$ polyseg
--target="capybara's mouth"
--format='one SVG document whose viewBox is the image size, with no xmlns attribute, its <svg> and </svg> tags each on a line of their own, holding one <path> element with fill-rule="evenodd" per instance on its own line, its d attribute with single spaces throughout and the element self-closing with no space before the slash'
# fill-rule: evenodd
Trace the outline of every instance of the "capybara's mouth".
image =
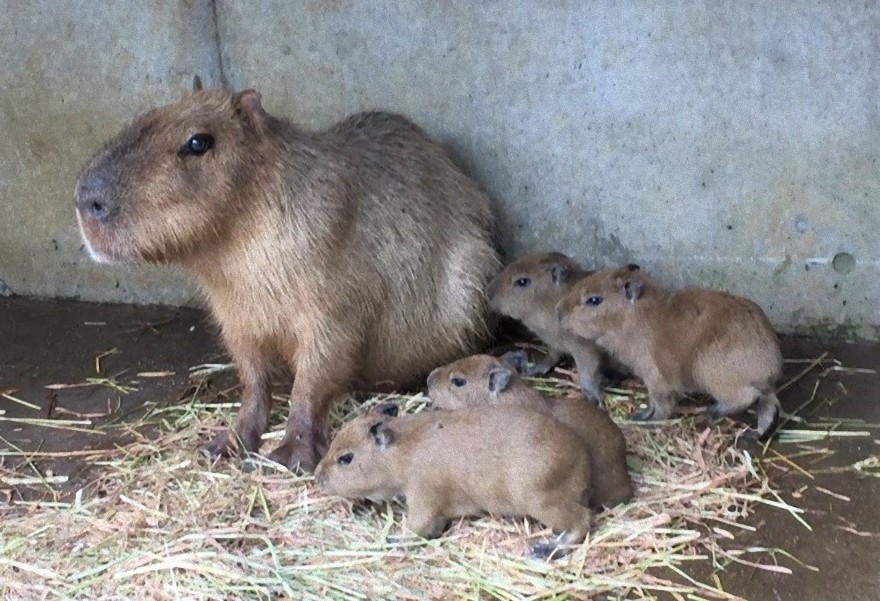
<svg viewBox="0 0 880 601">
<path fill-rule="evenodd" d="M 117 235 L 112 228 L 89 216 L 85 216 L 77 209 L 77 216 L 83 241 L 88 252 L 94 262 L 105 264 L 117 263 L 132 259 L 119 252 L 120 245 L 116 241 Z"/>
</svg>

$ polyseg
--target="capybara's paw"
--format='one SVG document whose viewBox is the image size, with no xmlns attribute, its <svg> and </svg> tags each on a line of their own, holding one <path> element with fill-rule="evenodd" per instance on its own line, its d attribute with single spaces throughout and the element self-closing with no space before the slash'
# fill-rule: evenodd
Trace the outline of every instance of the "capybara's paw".
<svg viewBox="0 0 880 601">
<path fill-rule="evenodd" d="M 528 355 L 526 351 L 522 349 L 516 349 L 505 353 L 501 356 L 501 360 L 509 364 L 519 373 L 530 377 L 536 375 L 542 375 L 547 372 L 541 368 L 542 374 L 537 374 L 535 370 L 540 366 L 533 366 L 529 367 L 528 362 Z"/>
<path fill-rule="evenodd" d="M 236 451 L 231 432 L 225 429 L 213 437 L 211 441 L 202 447 L 201 452 L 204 456 L 212 459 L 221 458 L 227 458 L 235 454 Z"/>
<path fill-rule="evenodd" d="M 654 416 L 655 410 L 653 406 L 649 405 L 647 407 L 634 411 L 631 415 L 631 419 L 634 421 L 650 421 Z"/>
<path fill-rule="evenodd" d="M 713 402 L 706 408 L 706 413 L 710 418 L 715 419 L 719 419 L 726 416 L 728 412 L 725 410 L 726 408 L 717 402 Z"/>
<path fill-rule="evenodd" d="M 529 555 L 530 558 L 538 560 L 551 560 L 558 559 L 564 556 L 566 552 L 562 547 L 555 543 L 549 543 L 543 542 L 541 543 L 535 543 L 531 548 Z"/>
<path fill-rule="evenodd" d="M 772 438 L 775 432 L 775 429 L 769 429 L 768 431 L 764 432 L 757 428 L 749 427 L 740 437 L 742 440 L 753 443 L 765 443 Z"/>
<path fill-rule="evenodd" d="M 761 440 L 762 436 L 760 432 L 754 428 L 748 428 L 740 437 L 742 440 L 752 442 L 752 441 L 757 442 Z"/>
<path fill-rule="evenodd" d="M 529 366 L 524 367 L 522 373 L 527 377 L 541 377 L 546 375 L 552 371 L 553 367 L 540 362 Z"/>
<path fill-rule="evenodd" d="M 593 379 L 584 378 L 579 381 L 582 394 L 587 401 L 599 407 L 604 407 L 604 396 L 600 388 Z"/>
<path fill-rule="evenodd" d="M 322 457 L 313 444 L 301 444 L 294 446 L 283 444 L 267 455 L 269 459 L 274 462 L 283 465 L 289 470 L 294 471 L 298 469 L 304 472 L 310 473 L 314 471 Z"/>
</svg>

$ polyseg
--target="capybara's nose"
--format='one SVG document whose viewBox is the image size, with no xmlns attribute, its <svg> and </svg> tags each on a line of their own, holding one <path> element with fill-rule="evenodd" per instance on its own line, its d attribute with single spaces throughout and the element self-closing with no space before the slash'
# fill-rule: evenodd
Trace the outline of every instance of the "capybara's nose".
<svg viewBox="0 0 880 601">
<path fill-rule="evenodd" d="M 320 464 L 314 473 L 314 480 L 318 486 L 322 487 L 327 480 L 327 476 L 325 472 L 321 469 Z"/>
<path fill-rule="evenodd" d="M 427 378 L 427 384 L 428 388 L 431 388 L 434 384 L 436 380 L 438 371 L 439 368 L 434 368 L 429 374 Z"/>
<path fill-rule="evenodd" d="M 494 298 L 497 293 L 499 286 L 499 282 L 500 276 L 496 276 L 489 284 L 486 291 L 487 297 L 490 302 L 494 300 Z"/>
<path fill-rule="evenodd" d="M 110 187 L 107 179 L 97 174 L 88 174 L 79 181 L 75 194 L 75 203 L 77 208 L 83 216 L 89 217 L 103 223 L 115 212 L 116 206 L 110 195 Z"/>
</svg>

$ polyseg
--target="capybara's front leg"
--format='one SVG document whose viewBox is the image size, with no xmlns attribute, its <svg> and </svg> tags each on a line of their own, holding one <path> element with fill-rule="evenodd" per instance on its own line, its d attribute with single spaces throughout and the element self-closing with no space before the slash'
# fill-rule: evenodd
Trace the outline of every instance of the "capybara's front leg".
<svg viewBox="0 0 880 601">
<path fill-rule="evenodd" d="M 338 361 L 329 360 L 318 362 L 303 361 L 297 367 L 297 372 L 292 390 L 292 405 L 286 426 L 285 435 L 279 447 L 269 454 L 270 459 L 291 469 L 298 467 L 307 472 L 312 472 L 328 449 L 327 434 L 327 419 L 330 409 L 346 392 L 350 385 L 348 365 L 344 360 Z"/>
<path fill-rule="evenodd" d="M 210 457 L 227 457 L 244 452 L 258 452 L 262 435 L 268 429 L 271 406 L 270 366 L 264 357 L 250 350 L 232 353 L 242 387 L 242 405 L 237 415 L 234 429 L 225 429 L 216 435 L 203 449 L 203 453 Z"/>
</svg>

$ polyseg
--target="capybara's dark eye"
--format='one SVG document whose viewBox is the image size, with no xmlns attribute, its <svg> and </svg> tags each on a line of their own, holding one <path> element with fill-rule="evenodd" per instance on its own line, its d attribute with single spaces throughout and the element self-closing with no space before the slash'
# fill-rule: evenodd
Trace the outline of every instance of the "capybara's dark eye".
<svg viewBox="0 0 880 601">
<path fill-rule="evenodd" d="M 602 303 L 603 301 L 603 297 L 599 296 L 592 296 L 588 298 L 587 297 L 586 304 L 589 305 L 596 306 Z"/>
<path fill-rule="evenodd" d="M 457 387 L 461 387 L 465 385 L 466 384 L 466 380 L 464 378 L 457 376 L 451 378 L 451 381 L 453 385 Z"/>
<path fill-rule="evenodd" d="M 514 282 L 517 287 L 527 287 L 530 283 L 530 279 L 525 277 L 520 277 L 522 278 L 519 278 Z"/>
<path fill-rule="evenodd" d="M 353 453 L 347 453 L 340 456 L 337 460 L 338 465 L 346 465 L 350 464 L 353 459 Z"/>
<path fill-rule="evenodd" d="M 198 156 L 203 154 L 213 146 L 214 138 L 208 134 L 195 134 L 187 142 L 184 148 L 185 153 Z"/>
</svg>

